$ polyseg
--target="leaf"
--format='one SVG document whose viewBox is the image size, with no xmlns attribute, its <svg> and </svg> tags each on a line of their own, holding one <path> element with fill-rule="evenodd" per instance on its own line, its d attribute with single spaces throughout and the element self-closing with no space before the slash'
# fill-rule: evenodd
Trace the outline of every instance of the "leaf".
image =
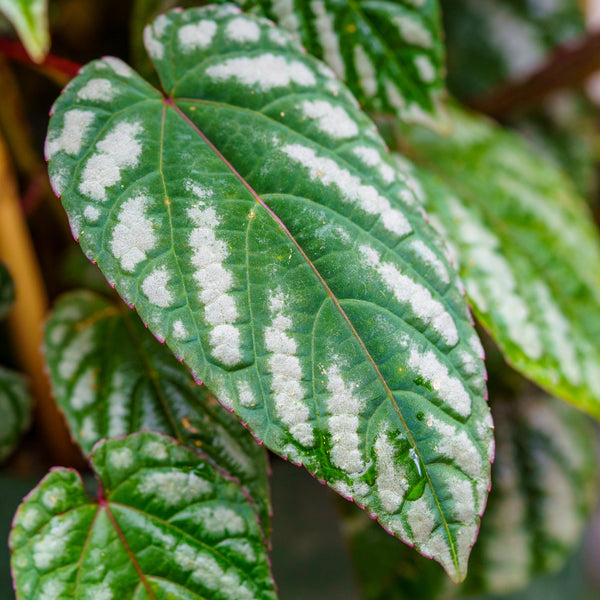
<svg viewBox="0 0 600 600">
<path fill-rule="evenodd" d="M 491 403 L 496 429 L 496 456 L 492 471 L 493 486 L 477 543 L 473 551 L 470 574 L 465 583 L 469 592 L 507 593 L 525 587 L 534 576 L 560 569 L 579 543 L 586 521 L 591 517 L 597 502 L 597 476 L 595 432 L 587 418 L 562 402 L 538 393 L 523 394 L 514 401 L 499 397 Z"/>
<path fill-rule="evenodd" d="M 0 319 L 4 318 L 10 309 L 14 301 L 14 285 L 7 268 L 3 263 L 0 263 Z"/>
<path fill-rule="evenodd" d="M 47 0 L 0 0 L 0 10 L 13 24 L 21 40 L 32 60 L 38 63 L 42 62 L 49 50 L 50 44 L 50 39 L 47 10 Z"/>
<path fill-rule="evenodd" d="M 148 79 L 151 84 L 159 83 L 152 63 L 144 47 L 143 40 L 143 32 L 146 25 L 150 23 L 160 14 L 175 7 L 190 7 L 198 4 L 197 0 L 133 0 L 130 21 L 130 53 L 132 66 L 137 70 L 139 74 Z"/>
<path fill-rule="evenodd" d="M 426 189 L 425 208 L 451 245 L 476 316 L 489 331 L 508 361 L 520 372 L 551 392 L 595 416 L 600 416 L 600 246 L 596 229 L 585 204 L 566 177 L 552 165 L 533 153 L 516 135 L 501 131 L 482 118 L 454 111 L 453 134 L 444 139 L 423 128 L 406 131 L 410 154 L 436 177 L 420 169 L 419 176 Z"/>
<path fill-rule="evenodd" d="M 526 77 L 542 65 L 556 47 L 569 42 L 585 33 L 585 24 L 580 3 L 575 0 L 542 3 L 507 0 L 441 0 L 448 58 L 448 84 L 451 91 L 462 98 L 483 93 L 506 80 Z"/>
<path fill-rule="evenodd" d="M 0 422 L 0 461 L 4 460 L 14 449 L 21 436 L 29 426 L 31 418 L 32 402 L 25 380 L 21 375 L 0 366 L 0 413 L 1 417 Z"/>
<path fill-rule="evenodd" d="M 305 46 L 308 52 L 327 63 L 341 80 L 347 84 L 361 104 L 368 110 L 390 112 L 409 122 L 431 123 L 436 114 L 444 87 L 444 46 L 442 38 L 441 18 L 438 0 L 369 0 L 346 2 L 335 0 L 237 0 L 246 9 L 260 9 Z"/>
<path fill-rule="evenodd" d="M 166 348 L 153 338 L 136 316 L 96 294 L 85 292 L 76 292 L 64 296 L 59 300 L 47 324 L 45 338 L 46 354 L 54 395 L 68 422 L 70 430 L 87 456 L 101 438 L 117 437 L 146 429 L 171 435 L 181 443 L 198 450 L 248 489 L 258 508 L 265 533 L 270 531 L 270 511 L 266 453 L 239 424 L 235 418 L 222 408 L 204 386 L 197 385 L 189 373 Z"/>
<path fill-rule="evenodd" d="M 300 465 L 375 515 L 387 529 L 443 563 L 453 578 L 462 578 L 488 490 L 492 436 L 480 349 L 456 275 L 436 246 L 438 239 L 419 211 L 403 173 L 396 173 L 373 124 L 354 105 L 350 94 L 319 61 L 304 54 L 272 25 L 227 6 L 168 13 L 146 30 L 146 42 L 168 95 L 162 96 L 116 58 L 90 63 L 56 102 L 47 140 L 50 174 L 83 249 L 149 327 L 268 448 Z"/>
<path fill-rule="evenodd" d="M 104 598 L 165 600 L 169 598 L 217 600 L 275 599 L 275 594 L 261 533 L 253 508 L 236 485 L 191 451 L 156 433 L 140 433 L 122 439 L 101 441 L 92 454 L 91 463 L 98 476 L 101 487 L 98 502 L 92 501 L 85 493 L 82 480 L 76 472 L 61 468 L 53 469 L 22 503 L 17 512 L 10 539 L 12 553 L 11 564 L 18 598 Z"/>
</svg>

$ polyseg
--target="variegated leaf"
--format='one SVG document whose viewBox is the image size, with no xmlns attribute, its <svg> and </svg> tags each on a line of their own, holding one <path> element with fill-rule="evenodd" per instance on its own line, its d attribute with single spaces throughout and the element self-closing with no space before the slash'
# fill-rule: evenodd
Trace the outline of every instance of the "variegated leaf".
<svg viewBox="0 0 600 600">
<path fill-rule="evenodd" d="M 98 502 L 88 498 L 78 473 L 65 469 L 53 469 L 18 508 L 10 538 L 12 554 L 11 564 L 18 600 L 54 598 L 141 600 L 193 599 L 218 600 L 275 600 L 275 593 L 262 536 L 253 508 L 236 485 L 193 452 L 156 433 L 141 433 L 117 440 L 102 441 L 94 450 L 91 461 L 100 483 Z"/>
<path fill-rule="evenodd" d="M 593 415 L 600 416 L 600 247 L 596 228 L 584 203 L 566 177 L 552 165 L 540 158 L 514 134 L 503 132 L 484 119 L 454 111 L 453 132 L 449 137 L 441 137 L 423 128 L 409 130 L 406 140 L 415 159 L 438 177 L 419 170 L 420 178 L 425 187 L 425 208 L 451 246 L 476 315 L 489 331 L 509 362 L 519 371 L 543 387 Z"/>
<path fill-rule="evenodd" d="M 47 0 L 0 0 L 0 10 L 13 24 L 21 40 L 32 60 L 39 63 L 45 58 L 50 46 L 50 40 L 47 10 Z"/>
<path fill-rule="evenodd" d="M 535 393 L 509 400 L 498 398 L 491 403 L 496 427 L 497 452 L 492 471 L 493 486 L 477 543 L 473 552 L 471 570 L 465 586 L 470 590 L 505 593 L 524 587 L 534 576 L 559 569 L 578 544 L 585 524 L 597 503 L 597 468 L 595 431 L 586 417 L 560 401 Z"/>
<path fill-rule="evenodd" d="M 61 196 L 75 234 L 85 252 L 156 335 L 272 450 L 301 465 L 376 516 L 385 527 L 442 563 L 454 579 L 462 578 L 487 494 L 492 437 L 480 348 L 455 271 L 437 248 L 438 239 L 419 209 L 404 175 L 395 171 L 374 125 L 356 107 L 352 96 L 321 62 L 303 53 L 285 34 L 261 18 L 242 15 L 232 5 L 167 13 L 146 30 L 145 41 L 161 78 L 165 94 L 153 89 L 120 60 L 110 58 L 90 63 L 68 87 L 54 107 L 46 147 L 52 184 Z"/>
<path fill-rule="evenodd" d="M 260 10 L 277 23 L 305 46 L 308 52 L 326 62 L 340 79 L 345 82 L 365 109 L 394 113 L 405 121 L 432 122 L 439 107 L 439 100 L 444 89 L 444 47 L 442 39 L 440 7 L 438 0 L 361 0 L 349 2 L 342 0 L 236 0 L 247 10 Z"/>
<path fill-rule="evenodd" d="M 32 400 L 24 378 L 20 375 L 0 366 L 0 461 L 4 460 L 14 449 L 21 436 L 29 425 L 31 418 Z"/>
<path fill-rule="evenodd" d="M 269 496 L 266 454 L 234 417 L 222 408 L 204 386 L 197 385 L 189 373 L 162 344 L 155 340 L 135 315 L 126 309 L 90 292 L 76 292 L 65 296 L 58 302 L 47 325 L 45 338 L 46 354 L 53 390 L 58 404 L 65 415 L 72 433 L 87 456 L 101 438 L 115 437 L 137 432 L 143 429 L 165 433 L 192 448 L 196 448 L 245 486 L 257 505 L 265 532 L 269 532 Z"/>
<path fill-rule="evenodd" d="M 0 263 L 0 319 L 4 318 L 10 309 L 14 300 L 14 285 L 7 269 L 3 263 Z"/>
</svg>

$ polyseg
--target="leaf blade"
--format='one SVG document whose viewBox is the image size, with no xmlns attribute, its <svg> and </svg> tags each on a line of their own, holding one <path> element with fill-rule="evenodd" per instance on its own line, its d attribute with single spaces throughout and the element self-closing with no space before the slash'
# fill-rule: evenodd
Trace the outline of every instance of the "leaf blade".
<svg viewBox="0 0 600 600">
<path fill-rule="evenodd" d="M 47 11 L 47 0 L 0 0 L 0 9 L 14 26 L 29 55 L 34 62 L 38 63 L 42 62 L 49 50 L 50 44 L 50 38 Z"/>
<path fill-rule="evenodd" d="M 0 461 L 2 461 L 13 451 L 21 436 L 28 428 L 31 420 L 32 406 L 32 401 L 25 378 L 22 375 L 0 366 L 0 410 L 3 418 L 0 424 Z"/>
<path fill-rule="evenodd" d="M 309 53 L 325 62 L 341 80 L 345 82 L 359 101 L 367 110 L 394 114 L 406 122 L 435 123 L 444 87 L 444 49 L 442 41 L 441 13 L 437 0 L 417 3 L 408 1 L 394 1 L 338 2 L 326 0 L 287 2 L 279 0 L 257 0 L 253 2 L 238 2 L 246 10 L 260 10 L 289 33 L 292 38 L 301 41 Z"/>
<path fill-rule="evenodd" d="M 427 156 L 425 163 L 434 173 L 421 172 L 421 180 L 426 189 L 425 207 L 437 222 L 445 237 L 454 240 L 454 253 L 476 316 L 488 329 L 510 363 L 518 370 L 541 386 L 595 416 L 599 415 L 600 386 L 596 375 L 600 361 L 596 340 L 599 326 L 597 310 L 600 300 L 600 244 L 587 208 L 565 176 L 552 165 L 536 156 L 516 135 L 500 131 L 485 120 L 454 110 L 455 133 L 446 140 L 416 129 L 405 134 L 418 162 Z"/>
<path fill-rule="evenodd" d="M 96 443 L 103 438 L 113 438 L 143 430 L 157 431 L 171 436 L 192 449 L 196 449 L 245 486 L 256 505 L 266 534 L 270 531 L 270 511 L 267 458 L 265 452 L 238 423 L 236 419 L 221 408 L 205 387 L 197 385 L 188 372 L 163 345 L 153 339 L 139 320 L 114 303 L 90 292 L 73 292 L 59 299 L 46 326 L 45 339 L 46 357 L 55 397 L 69 424 L 70 429 L 85 454 L 89 455 Z"/>
<path fill-rule="evenodd" d="M 271 449 L 299 464 L 375 513 L 386 527 L 443 563 L 453 578 L 461 578 L 488 487 L 491 431 L 480 352 L 456 275 L 437 247 L 436 239 L 416 207 L 403 173 L 397 176 L 372 123 L 355 107 L 351 96 L 317 61 L 302 54 L 295 45 L 273 42 L 272 25 L 228 7 L 169 13 L 156 21 L 146 42 L 169 96 L 163 101 L 154 90 L 133 103 L 127 87 L 106 117 L 106 100 L 92 116 L 89 134 L 72 152 L 62 143 L 70 112 L 89 109 L 77 95 L 111 65 L 92 63 L 58 101 L 49 136 L 51 178 L 56 179 L 64 168 L 63 202 L 83 248 L 153 331 Z M 85 172 L 89 165 L 110 160 L 118 167 L 106 185 Z M 474 500 L 462 513 L 454 498 L 460 487 Z M 467 459 L 451 441 L 454 433 L 465 441 Z M 432 448 L 426 441 L 432 430 L 444 443 Z M 128 71 L 130 85 L 140 90 L 145 86 Z M 432 467 L 444 453 L 451 466 Z M 239 39 L 240 26 L 258 43 Z M 93 208 L 92 220 L 83 214 Z M 405 499 L 414 487 L 416 496 Z"/>
<path fill-rule="evenodd" d="M 188 592 L 189 597 L 271 599 L 275 596 L 261 534 L 254 511 L 236 485 L 195 454 L 159 434 L 141 433 L 118 440 L 100 442 L 94 451 L 92 464 L 99 476 L 104 492 L 98 504 L 86 497 L 80 477 L 74 471 L 55 469 L 39 484 L 18 509 L 11 537 L 12 563 L 17 591 L 28 596 L 36 591 L 69 594 L 86 593 L 93 597 L 108 593 L 125 598 L 138 598 L 138 591 L 143 588 L 149 598 L 158 598 L 168 591 Z M 211 517 L 219 508 L 223 514 Z"/>
</svg>

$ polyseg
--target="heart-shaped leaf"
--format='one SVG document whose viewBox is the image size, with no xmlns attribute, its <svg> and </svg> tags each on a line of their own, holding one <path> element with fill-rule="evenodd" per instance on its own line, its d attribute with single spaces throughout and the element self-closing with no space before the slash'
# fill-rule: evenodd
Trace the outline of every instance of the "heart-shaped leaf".
<svg viewBox="0 0 600 600">
<path fill-rule="evenodd" d="M 136 600 L 165 600 L 169 598 L 217 600 L 263 600 L 276 598 L 261 532 L 254 509 L 236 485 L 193 452 L 156 433 L 140 433 L 122 439 L 103 441 L 93 451 L 91 462 L 100 482 L 100 497 L 96 503 L 89 498 L 77 473 L 66 469 L 54 469 L 32 492 L 18 509 L 10 539 L 13 575 L 19 600 L 34 598 L 74 598 Z"/>
<path fill-rule="evenodd" d="M 600 416 L 600 248 L 597 231 L 585 204 L 562 173 L 538 156 L 514 134 L 501 131 L 482 118 L 454 111 L 454 132 L 446 139 L 424 128 L 414 128 L 408 132 L 409 154 L 439 177 L 420 171 L 420 179 L 426 189 L 425 208 L 451 245 L 475 313 L 491 334 L 507 359 L 519 371 L 553 393 L 596 416 Z"/>
<path fill-rule="evenodd" d="M 492 410 L 496 427 L 496 459 L 492 470 L 493 486 L 477 544 L 474 548 L 470 574 L 464 586 L 471 590 L 506 593 L 525 586 L 535 575 L 559 569 L 579 542 L 585 524 L 597 504 L 596 436 L 588 418 L 563 403 L 540 394 L 531 394 L 513 400 L 493 399 Z"/>
<path fill-rule="evenodd" d="M 32 401 L 24 377 L 0 366 L 0 413 L 1 417 L 0 422 L 0 461 L 6 458 L 13 450 L 21 436 L 29 425 L 31 418 Z"/>
<path fill-rule="evenodd" d="M 0 319 L 4 318 L 10 309 L 14 300 L 14 285 L 7 268 L 3 263 L 0 263 Z"/>
<path fill-rule="evenodd" d="M 405 121 L 431 122 L 439 107 L 439 100 L 444 89 L 444 51 L 439 0 L 397 0 L 341 2 L 337 0 L 237 0 L 247 10 L 260 10 L 302 43 L 310 53 L 326 62 L 340 79 L 346 83 L 361 104 L 367 109 L 394 113 Z"/>
<path fill-rule="evenodd" d="M 50 46 L 50 40 L 47 9 L 47 0 L 0 0 L 0 10 L 13 24 L 21 40 L 32 60 L 39 63 L 45 58 Z"/>
<path fill-rule="evenodd" d="M 273 451 L 309 469 L 317 477 L 366 508 L 389 530 L 443 564 L 454 579 L 462 578 L 487 494 L 492 443 L 491 418 L 486 404 L 482 354 L 455 271 L 437 248 L 438 237 L 423 217 L 404 175 L 395 171 L 374 125 L 356 108 L 352 96 L 322 63 L 307 55 L 264 19 L 241 15 L 233 6 L 176 11 L 160 16 L 146 32 L 146 43 L 164 85 L 165 95 L 150 86 L 114 57 L 91 63 L 73 80 L 55 105 L 46 145 L 52 184 L 61 195 L 74 232 L 87 256 L 98 264 L 118 292 L 197 377 Z"/>
<path fill-rule="evenodd" d="M 88 455 L 99 439 L 130 434 L 144 429 L 168 434 L 189 447 L 198 449 L 247 488 L 258 508 L 265 532 L 269 532 L 269 495 L 266 454 L 234 417 L 222 408 L 204 386 L 197 385 L 189 373 L 162 344 L 155 340 L 136 316 L 126 309 L 90 292 L 77 292 L 66 295 L 58 301 L 47 325 L 45 338 L 46 354 L 54 395 L 69 424 L 70 429 L 83 451 Z"/>
</svg>

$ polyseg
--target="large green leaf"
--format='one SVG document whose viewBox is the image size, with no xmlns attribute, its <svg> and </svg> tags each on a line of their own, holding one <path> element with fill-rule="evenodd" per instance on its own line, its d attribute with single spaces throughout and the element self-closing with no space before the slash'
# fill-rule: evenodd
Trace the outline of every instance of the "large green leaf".
<svg viewBox="0 0 600 600">
<path fill-rule="evenodd" d="M 21 436 L 29 425 L 31 418 L 32 401 L 25 380 L 21 375 L 0 366 L 0 461 L 6 458 L 13 450 Z"/>
<path fill-rule="evenodd" d="M 499 397 L 491 403 L 496 427 L 496 456 L 492 471 L 493 486 L 477 543 L 472 554 L 471 572 L 464 585 L 470 590 L 504 593 L 525 587 L 535 575 L 559 569 L 579 544 L 582 532 L 597 503 L 597 476 L 595 431 L 588 418 L 558 400 L 534 392 L 511 400 Z"/>
<path fill-rule="evenodd" d="M 451 245 L 475 313 L 491 334 L 507 359 L 519 371 L 553 393 L 596 416 L 600 416 L 600 247 L 596 228 L 584 202 L 576 193 L 570 181 L 554 166 L 533 153 L 515 134 L 501 131 L 486 120 L 454 111 L 453 133 L 445 138 L 421 128 L 408 131 L 409 153 L 436 176 L 420 171 L 421 180 L 427 190 L 423 197 L 426 209 Z"/>
<path fill-rule="evenodd" d="M 4 318 L 10 309 L 14 300 L 14 285 L 7 269 L 3 263 L 0 263 L 0 319 Z"/>
<path fill-rule="evenodd" d="M 269 531 L 269 497 L 266 454 L 232 415 L 223 409 L 205 387 L 197 385 L 189 373 L 162 344 L 155 340 L 133 313 L 93 293 L 77 292 L 65 296 L 58 302 L 47 325 L 45 338 L 46 354 L 54 393 L 59 406 L 66 416 L 71 431 L 86 455 L 101 438 L 116 437 L 145 429 L 169 434 L 189 447 L 196 448 L 247 487 L 258 507 L 265 531 Z"/>
<path fill-rule="evenodd" d="M 0 10 L 13 24 L 22 42 L 30 56 L 35 62 L 42 62 L 50 48 L 50 40 L 47 9 L 47 0 L 0 0 Z"/>
<path fill-rule="evenodd" d="M 309 53 L 325 61 L 340 79 L 346 82 L 360 103 L 367 109 L 394 113 L 404 120 L 430 122 L 437 112 L 439 100 L 444 88 L 444 47 L 442 39 L 440 10 L 438 0 L 236 0 L 247 9 L 259 9 L 304 44 Z"/>
<path fill-rule="evenodd" d="M 427 224 L 403 174 L 396 173 L 373 124 L 354 106 L 352 97 L 323 64 L 305 54 L 279 30 L 260 18 L 240 15 L 233 6 L 169 12 L 147 29 L 146 42 L 166 91 L 156 91 L 119 60 L 111 58 L 91 63 L 73 80 L 54 107 L 46 147 L 52 184 L 61 197 L 80 245 L 159 339 L 164 339 L 178 358 L 272 450 L 300 465 L 374 514 L 387 529 L 443 563 L 453 578 L 462 578 L 487 494 L 493 439 L 480 348 L 455 271 L 437 247 L 438 238 Z"/>
<path fill-rule="evenodd" d="M 82 481 L 75 471 L 55 468 L 32 492 L 18 509 L 10 539 L 13 575 L 19 600 L 50 598 L 144 600 L 164 600 L 175 598 L 186 600 L 252 600 L 275 599 L 275 593 L 261 532 L 253 508 L 236 485 L 193 452 L 156 433 L 140 433 L 118 440 L 103 441 L 94 450 L 91 461 L 100 483 L 99 500 L 94 502 L 86 495 Z"/>
</svg>

